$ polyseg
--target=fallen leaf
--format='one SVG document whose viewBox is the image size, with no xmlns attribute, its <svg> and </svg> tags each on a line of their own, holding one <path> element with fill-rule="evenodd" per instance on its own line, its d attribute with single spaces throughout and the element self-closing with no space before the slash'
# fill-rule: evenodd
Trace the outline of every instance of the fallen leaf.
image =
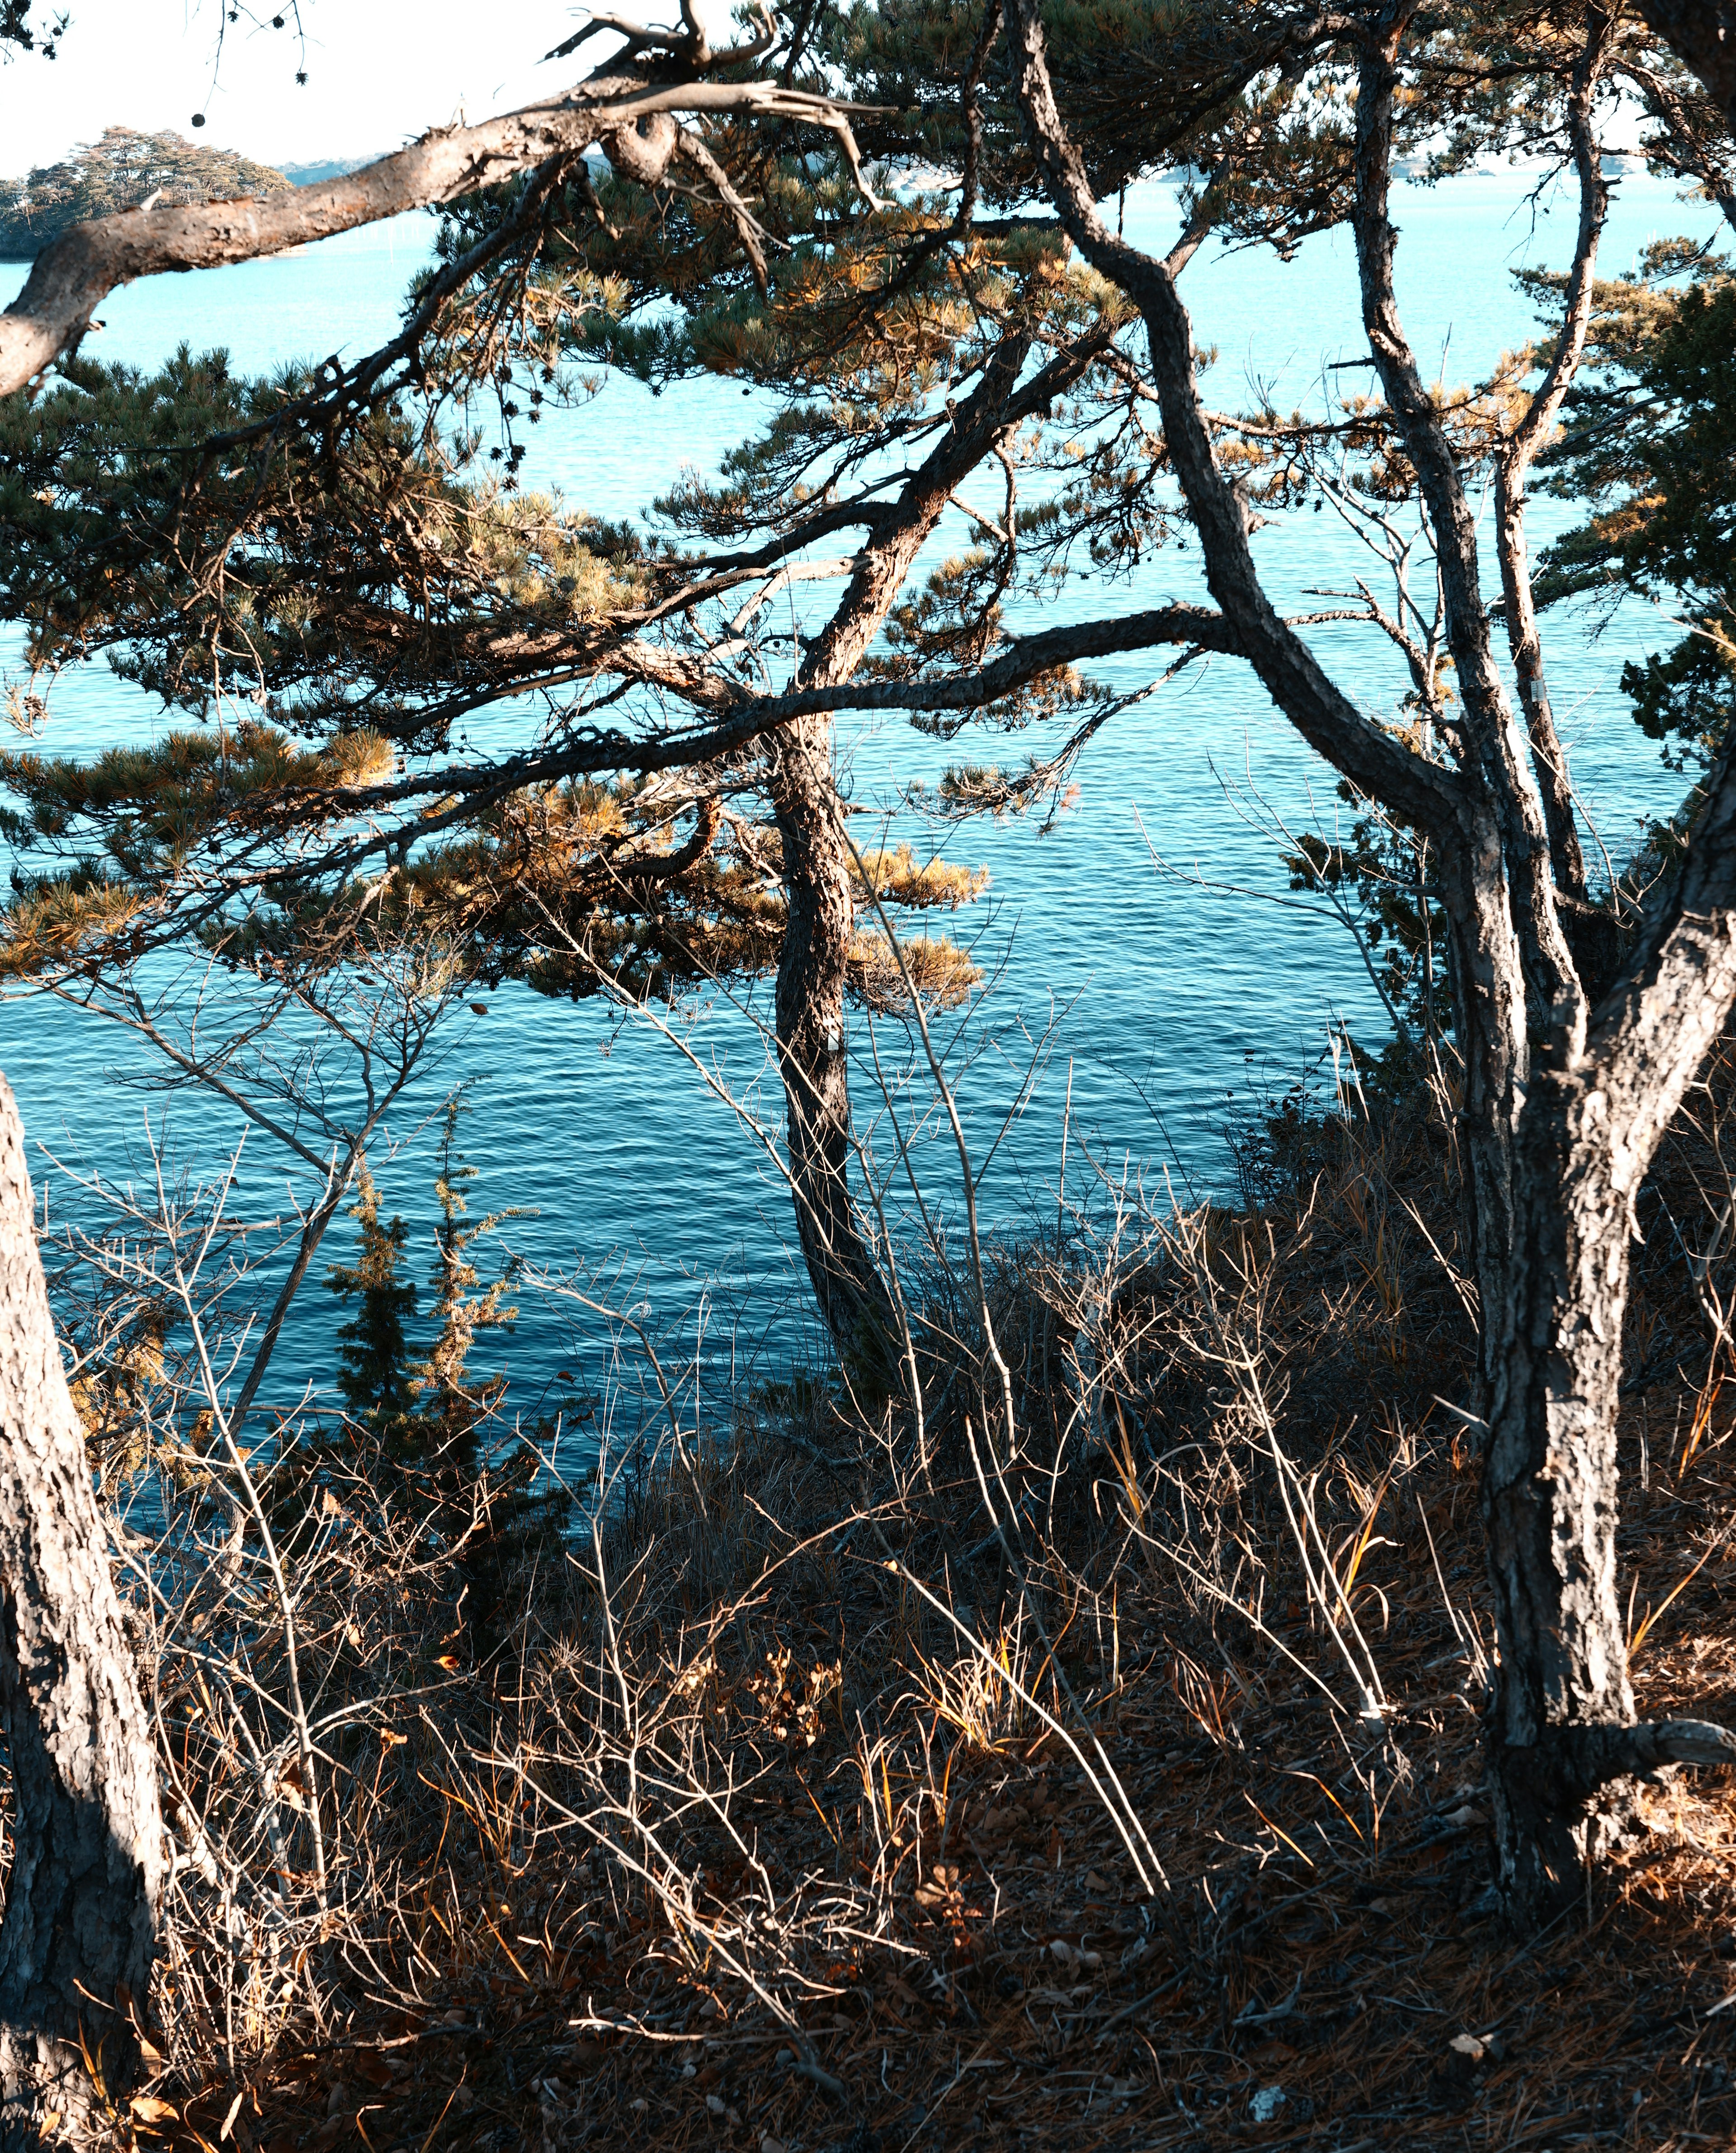
<svg viewBox="0 0 1736 2153">
<path fill-rule="evenodd" d="M 135 2120 L 148 2124 L 179 2120 L 178 2110 L 169 2102 L 154 2095 L 140 2094 L 133 2097 L 130 2104 L 130 2113 Z"/>
</svg>

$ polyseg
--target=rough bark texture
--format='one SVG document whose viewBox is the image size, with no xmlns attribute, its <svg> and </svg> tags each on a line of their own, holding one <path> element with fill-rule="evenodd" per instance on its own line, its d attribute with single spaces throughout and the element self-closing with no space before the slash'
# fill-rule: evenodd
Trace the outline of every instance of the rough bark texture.
<svg viewBox="0 0 1736 2153">
<path fill-rule="evenodd" d="M 1400 43 L 1413 8 L 1402 0 L 1372 20 L 1359 56 L 1355 223 L 1365 331 L 1436 533 L 1464 723 L 1464 765 L 1456 772 L 1387 755 L 1260 591 L 1240 500 L 1217 463 L 1197 392 L 1190 328 L 1169 267 L 1107 232 L 1051 94 L 1036 0 L 1009 0 L 1006 18 L 1017 92 L 1048 191 L 1076 243 L 1141 307 L 1172 461 L 1203 545 L 1209 585 L 1240 649 L 1296 729 L 1347 777 L 1432 837 L 1438 848 L 1464 1071 L 1463 1128 L 1476 1277 L 1483 1306 L 1484 1504 L 1500 1647 L 1489 1730 L 1503 1896 L 1516 1926 L 1531 1929 L 1570 1905 L 1626 1800 L 1625 1779 L 1667 1763 L 1736 1760 L 1736 1737 L 1700 1721 L 1637 1726 L 1615 1585 L 1616 1420 L 1634 1200 L 1660 1138 L 1736 999 L 1736 795 L 1728 754 L 1715 774 L 1675 893 L 1660 903 L 1641 948 L 1591 1020 L 1557 904 L 1561 846 L 1526 767 L 1526 748 L 1496 668 L 1479 578 L 1474 522 L 1450 442 L 1409 349 L 1396 303 L 1388 193 Z M 1603 201 L 1594 154 L 1581 164 L 1581 241 L 1566 333 L 1509 476 L 1509 511 L 1521 511 L 1524 466 L 1549 425 L 1579 354 Z M 1584 124 L 1603 23 L 1594 23 L 1575 89 Z M 1509 529 L 1515 573 L 1525 572 L 1522 526 Z"/>
<path fill-rule="evenodd" d="M 787 1156 L 802 1247 L 821 1311 L 841 1356 L 890 1381 L 900 1355 L 896 1312 L 848 1185 L 852 1142 L 843 993 L 855 924 L 853 870 L 833 776 L 830 720 L 815 715 L 787 725 L 772 744 L 771 795 L 783 844 L 787 921 L 776 990 L 776 1022 L 787 1112 Z M 805 690 L 848 684 L 879 629 L 960 481 L 1031 415 L 1074 384 L 1108 340 L 1096 333 L 1020 383 L 1029 347 L 1021 338 L 1004 341 L 937 445 L 872 526 L 844 594 L 802 669 Z M 1178 638 L 1221 628 L 1198 608 L 1172 608 Z"/>
<path fill-rule="evenodd" d="M 1666 41 L 1723 106 L 1732 124 L 1736 125 L 1736 0 L 1642 0 L 1641 13 L 1656 33 Z"/>
<path fill-rule="evenodd" d="M 125 2089 L 138 2058 L 132 2013 L 145 2010 L 155 1949 L 164 1850 L 153 1743 L 111 1576 L 80 1425 L 68 1391 L 36 1244 L 22 1130 L 10 1091 L 0 1077 L 0 1706 L 8 1736 L 17 1819 L 0 1942 L 0 2145 L 32 2144 L 48 2110 L 75 2120 L 103 2089 L 91 2087 L 79 2053 L 82 2038 L 111 2099 Z"/>
<path fill-rule="evenodd" d="M 818 716 L 801 720 L 780 736 L 774 754 L 772 799 L 782 840 L 787 918 L 776 990 L 776 1025 L 787 1111 L 787 1155 L 800 1242 L 822 1318 L 839 1353 L 848 1362 L 891 1370 L 897 1359 L 895 1311 L 852 1198 L 848 1178 L 852 1137 L 844 1011 L 845 974 L 855 924 L 851 869 L 833 776 L 830 720 Z"/>
<path fill-rule="evenodd" d="M 1728 753 L 1714 777 L 1680 884 L 1654 919 L 1625 975 L 1599 1008 L 1583 1054 L 1535 1072 L 1522 1118 L 1516 1163 L 1517 1231 L 1504 1302 L 1485 1312 L 1489 1394 L 1482 1499 L 1502 1657 L 1489 1726 L 1501 1881 L 1508 1903 L 1541 1919 L 1571 1901 L 1622 1809 L 1621 1774 L 1650 1769 L 1660 1731 L 1635 1727 L 1622 1616 L 1616 1590 L 1616 1412 L 1635 1203 L 1658 1143 L 1736 1000 L 1736 787 Z"/>
</svg>

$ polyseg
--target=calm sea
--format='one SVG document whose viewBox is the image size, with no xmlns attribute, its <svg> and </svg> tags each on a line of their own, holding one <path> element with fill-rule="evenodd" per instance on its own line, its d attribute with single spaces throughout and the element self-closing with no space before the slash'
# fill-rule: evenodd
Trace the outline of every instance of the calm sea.
<svg viewBox="0 0 1736 2153">
<path fill-rule="evenodd" d="M 1295 828 L 1333 825 L 1334 781 L 1273 713 L 1245 668 L 1215 659 L 1116 718 L 1080 763 L 1078 804 L 1053 824 L 970 825 L 948 837 L 948 857 L 990 870 L 989 893 L 952 926 L 974 943 L 990 984 L 964 1020 L 944 1025 L 989 1221 L 1010 1232 L 1055 1217 L 1065 1103 L 1070 1090 L 1068 1199 L 1082 1202 L 1128 1167 L 1199 1194 L 1229 1185 L 1224 1127 L 1235 1107 L 1314 1066 L 1335 1023 L 1377 1042 L 1382 1015 L 1353 947 L 1336 924 L 1289 902 L 1276 841 L 1247 797 Z M 677 1047 L 644 1024 L 506 988 L 452 1030 L 374 1158 L 387 1202 L 409 1219 L 419 1270 L 430 1246 L 433 1122 L 454 1087 L 469 1100 L 462 1147 L 479 1173 L 472 1209 L 517 1209 L 496 1240 L 537 1268 L 608 1270 L 714 1383 L 753 1364 L 773 1369 L 812 1343 L 787 1200 L 745 1113 L 775 1124 L 779 1107 L 760 1031 L 770 995 L 712 995 L 684 1016 L 680 1036 L 737 1105 L 710 1089 Z M 181 343 L 226 347 L 245 369 L 364 350 L 391 333 L 405 279 L 428 256 L 430 222 L 409 217 L 285 258 L 131 287 L 105 303 L 100 354 L 148 367 Z M 28 1000 L 0 1007 L 0 1061 L 20 1101 L 39 1183 L 67 1169 L 122 1183 L 147 1171 L 146 1112 L 171 1158 L 196 1176 L 217 1173 L 239 1132 L 232 1114 L 207 1096 L 161 1097 L 139 1087 L 156 1066 L 110 1026 Z M 1574 221 L 1564 194 L 1530 199 L 1535 174 L 1505 171 L 1399 193 L 1401 299 L 1424 367 L 1453 382 L 1474 379 L 1533 326 L 1510 271 L 1567 258 Z M 1263 252 L 1203 256 L 1186 274 L 1198 342 L 1216 352 L 1210 396 L 1233 407 L 1258 383 L 1284 407 L 1366 376 L 1323 370 L 1358 355 L 1354 262 L 1343 234 L 1311 239 L 1289 266 Z M 622 381 L 533 433 L 526 479 L 608 517 L 641 516 L 687 466 L 711 470 L 764 409 L 728 380 L 706 379 L 659 398 Z M 1588 816 L 1616 859 L 1676 791 L 1616 687 L 1623 659 L 1673 639 L 1667 623 L 1632 604 L 1597 638 L 1588 618 L 1549 623 L 1550 685 Z M 561 1368 L 597 1380 L 608 1366 L 608 1326 L 573 1305 L 521 1291 L 516 1338 L 489 1347 L 528 1409 Z M 851 796 L 921 846 L 936 842 L 897 802 L 912 777 L 936 777 L 949 756 L 899 720 L 845 721 L 840 746 Z M 1255 543 L 1280 602 L 1300 611 L 1369 571 L 1369 560 L 1328 515 L 1263 531 Z M 148 700 L 95 665 L 56 683 L 46 746 L 84 754 L 161 723 Z M 1619 185 L 1603 264 L 1619 272 L 1655 237 L 1714 230 L 1712 213 L 1637 174 Z M 1143 608 L 1198 589 L 1197 554 L 1161 552 L 1128 583 L 1082 579 L 1041 614 Z M 270 1390 L 282 1402 L 330 1381 L 333 1304 L 314 1278 L 290 1321 Z M 1371 712 L 1392 712 L 1406 685 L 1386 645 L 1354 625 L 1314 631 L 1321 654 Z M 885 1151 L 872 1053 L 890 1071 L 909 1059 L 901 1028 L 854 1019 L 858 1112 Z M 289 1163 L 255 1132 L 242 1158 L 240 1204 L 254 1216 L 283 1209 Z M 940 1212 L 956 1216 L 957 1160 L 919 1096 L 914 1161 Z M 1129 232 L 1159 239 L 1174 223 L 1169 193 L 1154 187 L 1128 199 Z M 953 756 L 1011 761 L 1048 741 L 964 738 Z M 471 728 L 476 742 L 522 738 L 531 719 L 508 709 Z M 1143 689 L 1162 664 L 1133 658 L 1095 669 L 1119 689 Z M 930 563 L 969 542 L 959 515 L 929 548 Z M 1539 548 L 1566 517 L 1545 499 L 1531 517 Z M 57 1216 L 89 1203 L 69 1182 L 54 1188 Z M 1152 853 L 1214 886 L 1206 891 L 1159 873 Z M 4 304 L 25 272 L 0 264 Z M 0 655 L 16 678 L 18 642 L 9 634 Z M 348 1253 L 348 1224 L 325 1253 Z"/>
</svg>

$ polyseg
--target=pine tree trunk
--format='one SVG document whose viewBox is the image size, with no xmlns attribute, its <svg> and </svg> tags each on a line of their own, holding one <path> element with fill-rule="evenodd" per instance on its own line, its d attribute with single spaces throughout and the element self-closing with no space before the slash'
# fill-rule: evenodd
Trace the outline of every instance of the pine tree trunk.
<svg viewBox="0 0 1736 2153">
<path fill-rule="evenodd" d="M 1627 1788 L 1588 1772 L 1587 1730 L 1627 1728 L 1635 1718 L 1615 1568 L 1618 1486 L 1616 1434 L 1633 1191 L 1616 1186 L 1599 1092 L 1587 1076 L 1538 1071 L 1534 1075 L 1515 1162 L 1515 1240 L 1499 1300 L 1484 1310 L 1487 1421 L 1481 1498 L 1499 1652 L 1487 1727 L 1499 1891 L 1509 1916 L 1520 1929 L 1535 1929 L 1571 1906 L 1624 1817 Z"/>
<path fill-rule="evenodd" d="M 1487 1266 L 1483 1278 L 1485 1445 L 1482 1496 L 1499 1652 L 1488 1724 L 1499 1888 L 1509 1918 L 1521 1929 L 1535 1927 L 1570 1906 L 1629 1809 L 1632 1775 L 1670 1761 L 1724 1763 L 1736 1753 L 1736 1740 L 1704 1722 L 1637 1724 L 1615 1565 L 1619 1497 L 1616 1433 L 1631 1250 L 1640 1188 L 1686 1091 L 1736 1003 L 1736 774 L 1728 747 L 1713 772 L 1677 888 L 1656 900 L 1647 930 L 1623 976 L 1595 1014 L 1583 1048 L 1531 1068 L 1512 1154 L 1512 1241 L 1507 1262 Z"/>
<path fill-rule="evenodd" d="M 0 1704 L 8 1737 L 16 1811 L 12 1864 L 0 1931 L 0 2146 L 38 2143 L 51 2111 L 72 2128 L 104 2100 L 122 2100 L 138 2061 L 134 2018 L 146 2009 L 164 1858 L 154 1747 L 112 1579 L 80 1423 L 67 1387 L 38 1252 L 21 1126 L 9 1089 L 0 1077 Z M 98 2084 L 86 2073 L 81 2047 L 97 2066 Z"/>
<path fill-rule="evenodd" d="M 1404 336 L 1392 282 L 1395 232 L 1387 215 L 1398 47 L 1410 10 L 1371 18 L 1358 69 L 1356 232 L 1369 348 L 1430 509 L 1461 701 L 1464 758 L 1455 776 L 1391 756 L 1268 602 L 1249 549 L 1245 506 L 1217 461 L 1197 388 L 1191 328 L 1170 268 L 1107 231 L 1053 97 L 1036 0 L 1007 0 L 1016 87 L 1046 184 L 1072 239 L 1142 309 L 1169 455 L 1201 543 L 1209 585 L 1246 658 L 1299 733 L 1391 812 L 1428 832 L 1441 859 L 1465 1079 L 1460 1125 L 1483 1331 L 1479 1413 L 1485 1431 L 1484 1506 L 1500 1649 L 1489 1724 L 1501 1896 L 1516 1927 L 1533 1930 L 1576 1901 L 1591 1860 L 1623 1819 L 1633 1778 L 1669 1763 L 1736 1763 L 1736 1735 L 1699 1720 L 1636 1724 L 1616 1582 L 1616 1414 L 1634 1202 L 1662 1136 L 1736 1001 L 1736 780 L 1729 748 L 1719 758 L 1676 888 L 1658 893 L 1642 944 L 1592 1019 L 1562 929 L 1543 804 L 1527 783 L 1482 601 L 1474 527 L 1454 453 Z"/>
<path fill-rule="evenodd" d="M 844 1009 L 846 973 L 855 923 L 851 868 L 833 781 L 829 720 L 798 720 L 781 736 L 775 751 L 772 799 L 783 843 L 787 918 L 776 990 L 776 1031 L 787 1111 L 787 1157 L 801 1246 L 822 1317 L 841 1358 L 886 1373 L 895 1365 L 898 1350 L 895 1310 L 856 1212 L 848 1183 L 852 1138 Z"/>
<path fill-rule="evenodd" d="M 843 996 L 855 922 L 852 868 L 833 774 L 832 720 L 813 716 L 785 726 L 771 747 L 771 798 L 782 841 L 787 917 L 776 993 L 776 1032 L 787 1107 L 788 1163 L 801 1244 L 821 1311 L 841 1358 L 883 1382 L 896 1382 L 901 1347 L 897 1314 L 848 1188 L 852 1142 Z M 1075 383 L 1107 338 L 1088 338 L 1022 380 L 1029 340 L 1005 338 L 941 439 L 875 522 L 833 616 L 811 647 L 801 672 L 806 685 L 834 685 L 848 681 L 863 660 L 958 483 L 1026 419 Z"/>
</svg>

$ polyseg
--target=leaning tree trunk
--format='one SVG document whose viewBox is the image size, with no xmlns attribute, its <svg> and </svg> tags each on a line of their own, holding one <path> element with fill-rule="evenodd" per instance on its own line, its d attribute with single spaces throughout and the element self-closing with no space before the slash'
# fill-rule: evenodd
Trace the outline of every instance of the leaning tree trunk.
<svg viewBox="0 0 1736 2153">
<path fill-rule="evenodd" d="M 782 840 L 787 917 L 776 990 L 776 1034 L 787 1108 L 787 1161 L 800 1242 L 822 1318 L 842 1358 L 885 1373 L 897 1361 L 895 1310 L 857 1211 L 849 1182 L 852 1132 L 844 1011 L 847 970 L 854 929 L 852 872 L 832 774 L 831 721 L 822 717 L 799 720 L 786 730 L 775 747 L 771 797 Z"/>
<path fill-rule="evenodd" d="M 822 1314 L 841 1358 L 881 1382 L 895 1382 L 900 1351 L 898 1316 L 851 1194 L 848 1175 L 853 1147 L 844 1015 L 845 987 L 855 928 L 853 873 L 833 771 L 832 720 L 818 715 L 791 722 L 771 745 L 771 794 L 782 842 L 787 918 L 776 990 L 776 1035 L 787 1109 L 787 1162 L 802 1247 Z M 1029 339 L 1005 338 L 935 447 L 875 521 L 841 602 L 802 665 L 802 685 L 840 686 L 854 674 L 961 478 L 1083 373 L 1106 339 L 1086 339 L 1021 382 Z"/>
<path fill-rule="evenodd" d="M 9 1089 L 0 1077 L 0 1709 L 8 1738 L 16 1815 L 0 1942 L 0 2145 L 35 2144 L 52 2133 L 51 2112 L 64 2130 L 124 2095 L 137 2063 L 137 2018 L 146 2008 L 164 1858 L 154 1748 L 110 1571 L 82 1431 L 65 1380 L 37 1247 L 21 1126 Z"/>
</svg>

